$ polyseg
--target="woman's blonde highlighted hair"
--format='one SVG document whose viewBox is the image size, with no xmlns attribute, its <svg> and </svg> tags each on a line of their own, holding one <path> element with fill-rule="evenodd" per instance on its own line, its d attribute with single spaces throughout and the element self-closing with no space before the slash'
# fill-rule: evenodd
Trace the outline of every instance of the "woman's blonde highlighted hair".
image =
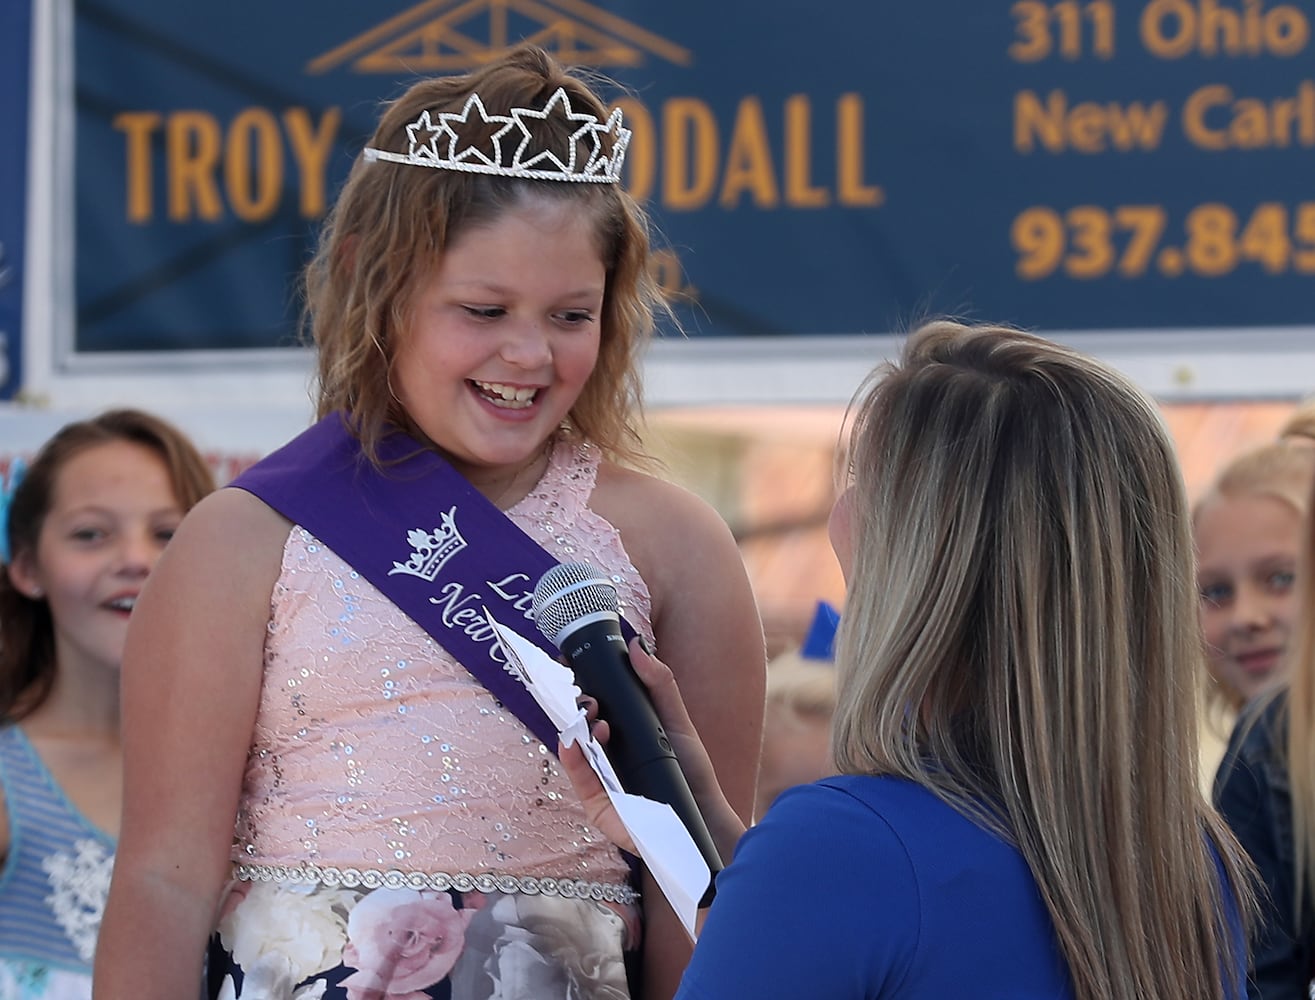
<svg viewBox="0 0 1315 1000">
<path fill-rule="evenodd" d="M 1196 716 L 1200 639 L 1188 508 L 1173 448 L 1155 404 L 1121 376 L 1077 352 L 1017 330 L 940 321 L 913 332 L 899 360 L 878 370 L 856 396 L 850 443 L 854 553 L 837 647 L 838 693 L 833 752 L 842 773 L 898 775 L 917 782 L 1020 847 L 1050 911 L 1079 999 L 1223 998 L 1222 972 L 1243 963 L 1224 920 L 1219 874 L 1244 915 L 1250 915 L 1250 868 L 1238 845 L 1198 790 Z"/>
</svg>

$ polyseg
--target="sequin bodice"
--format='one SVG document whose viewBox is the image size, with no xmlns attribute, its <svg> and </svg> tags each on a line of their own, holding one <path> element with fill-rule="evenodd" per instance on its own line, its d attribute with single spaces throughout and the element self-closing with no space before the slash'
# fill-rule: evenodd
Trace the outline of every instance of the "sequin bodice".
<svg viewBox="0 0 1315 1000">
<path fill-rule="evenodd" d="M 599 833 L 592 830 L 555 756 L 433 639 L 333 552 L 299 527 L 292 528 L 285 546 L 281 573 L 273 592 L 262 692 L 238 818 L 234 861 L 257 866 L 305 865 L 412 872 L 487 873 L 624 883 L 627 865 Z M 542 481 L 507 515 L 556 558 L 589 562 L 613 574 L 625 617 L 651 639 L 649 592 L 623 548 L 617 530 L 587 507 L 600 460 L 595 446 L 568 439 L 557 442 Z"/>
</svg>

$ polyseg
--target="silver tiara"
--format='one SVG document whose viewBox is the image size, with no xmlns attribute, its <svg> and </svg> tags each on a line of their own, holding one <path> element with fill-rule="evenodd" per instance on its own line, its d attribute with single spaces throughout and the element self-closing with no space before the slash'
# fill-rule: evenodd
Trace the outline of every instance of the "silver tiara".
<svg viewBox="0 0 1315 1000">
<path fill-rule="evenodd" d="M 558 88 L 540 111 L 513 107 L 508 115 L 489 115 L 478 95 L 470 96 L 460 114 L 422 112 L 417 120 L 406 127 L 410 147 L 405 154 L 367 147 L 363 154 L 368 161 L 382 160 L 417 166 L 540 180 L 606 183 L 617 183 L 632 131 L 622 127 L 621 109 L 615 109 L 605 123 L 590 113 L 574 113 L 564 88 Z M 573 126 L 564 150 L 545 148 L 531 156 L 528 152 L 534 134 L 551 116 Z M 486 126 L 501 126 L 480 144 L 467 141 L 461 127 L 472 123 L 472 112 Z M 509 164 L 505 162 L 502 148 L 517 144 Z M 583 164 L 576 152 L 581 146 L 589 153 Z"/>
</svg>

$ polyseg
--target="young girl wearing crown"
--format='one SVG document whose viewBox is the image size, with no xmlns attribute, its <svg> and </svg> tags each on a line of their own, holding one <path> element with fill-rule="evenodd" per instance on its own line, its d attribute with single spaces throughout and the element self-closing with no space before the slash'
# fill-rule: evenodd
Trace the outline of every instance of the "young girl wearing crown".
<svg viewBox="0 0 1315 1000">
<path fill-rule="evenodd" d="M 585 85 L 530 46 L 468 76 L 421 81 L 389 107 L 331 213 L 305 283 L 318 359 L 320 422 L 189 515 L 134 616 L 125 663 L 125 820 L 95 973 L 100 998 L 195 996 L 207 940 L 210 995 L 234 998 L 625 998 L 637 948 L 645 998 L 672 994 L 690 945 L 658 893 L 591 827 L 553 752 L 557 743 L 501 663 L 479 608 L 528 635 L 527 596 L 544 567 L 580 559 L 603 569 L 616 585 L 625 618 L 669 659 L 739 814 L 750 816 L 762 718 L 765 646 L 753 599 L 731 532 L 711 508 L 679 488 L 639 471 L 637 351 L 658 307 L 642 213 L 617 182 L 628 133 Z"/>
</svg>

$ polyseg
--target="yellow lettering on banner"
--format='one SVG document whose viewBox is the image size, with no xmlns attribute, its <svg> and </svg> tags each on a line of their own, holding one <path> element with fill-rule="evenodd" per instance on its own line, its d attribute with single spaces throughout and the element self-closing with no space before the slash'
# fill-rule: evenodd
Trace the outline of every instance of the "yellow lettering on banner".
<svg viewBox="0 0 1315 1000">
<path fill-rule="evenodd" d="M 1288 212 L 1284 205 L 1274 202 L 1257 205 L 1240 236 L 1238 243 L 1240 255 L 1244 260 L 1256 261 L 1270 274 L 1282 273 L 1287 267 L 1291 252 L 1291 243 L 1288 233 Z"/>
<path fill-rule="evenodd" d="M 1271 53 L 1278 56 L 1295 56 L 1304 50 L 1310 38 L 1311 33 L 1309 20 L 1301 9 L 1294 6 L 1285 5 L 1274 9 L 1266 22 L 1265 28 L 1266 34 L 1265 43 Z"/>
<path fill-rule="evenodd" d="M 1009 57 L 1016 62 L 1037 62 L 1055 55 L 1069 61 L 1081 60 L 1088 49 L 1097 59 L 1113 58 L 1115 46 L 1115 10 L 1112 0 L 1095 0 L 1081 5 L 1075 0 L 1047 3 L 1040 0 L 1018 0 L 1009 7 L 1015 22 L 1015 39 L 1007 49 Z M 1090 22 L 1090 32 L 1084 26 L 1084 20 Z"/>
<path fill-rule="evenodd" d="M 275 113 L 255 106 L 241 111 L 225 132 L 214 116 L 202 111 L 178 111 L 165 117 L 155 112 L 124 112 L 113 118 L 112 127 L 124 133 L 127 188 L 125 196 L 125 217 L 131 223 L 144 224 L 154 217 L 152 158 L 152 143 L 163 122 L 165 159 L 164 170 L 169 218 L 176 222 L 220 219 L 224 205 L 221 195 L 219 167 L 223 159 L 223 192 L 237 217 L 249 222 L 263 221 L 276 213 L 284 187 L 285 164 L 282 139 Z M 342 116 L 337 107 L 326 110 L 317 127 L 306 108 L 289 108 L 283 114 L 289 145 L 300 175 L 301 213 L 304 218 L 319 218 L 326 209 L 327 165 Z"/>
<path fill-rule="evenodd" d="M 305 108 L 295 107 L 284 111 L 283 118 L 291 149 L 298 166 L 301 182 L 300 214 L 307 219 L 319 218 L 327 210 L 326 183 L 328 159 L 340 126 L 341 112 L 337 106 L 326 110 L 317 129 L 313 128 L 310 114 Z"/>
<path fill-rule="evenodd" d="M 1028 89 L 1015 94 L 1014 107 L 1014 147 L 1018 152 L 1029 153 L 1035 151 L 1037 141 L 1051 153 L 1063 152 L 1066 147 L 1064 128 L 1067 100 L 1063 92 L 1056 90 L 1051 92 L 1047 99 L 1047 105 L 1043 106 L 1037 95 Z"/>
<path fill-rule="evenodd" d="M 1305 147 L 1315 146 L 1315 81 L 1303 80 L 1293 97 L 1276 99 L 1268 103 L 1252 98 L 1235 98 L 1232 90 L 1224 84 L 1202 86 L 1190 95 L 1184 105 L 1182 119 L 1184 134 L 1196 146 L 1208 150 L 1284 148 L 1294 145 Z"/>
<path fill-rule="evenodd" d="M 1168 117 L 1168 107 L 1164 101 L 1155 101 L 1147 108 L 1139 102 L 1132 102 L 1125 110 L 1115 103 L 1110 103 L 1109 132 L 1114 147 L 1121 152 L 1137 149 L 1153 149 L 1159 147 Z"/>
<path fill-rule="evenodd" d="M 1026 282 L 1047 279 L 1061 267 L 1072 278 L 1085 279 L 1110 277 L 1135 278 L 1155 273 L 1170 278 L 1187 273 L 1206 278 L 1218 278 L 1253 263 L 1268 274 L 1315 274 L 1315 201 L 1289 205 L 1279 202 L 1261 202 L 1241 217 L 1235 208 L 1222 202 L 1197 204 L 1185 213 L 1179 238 L 1167 246 L 1161 246 L 1169 216 L 1163 205 L 1120 205 L 1110 209 L 1094 205 L 1076 206 L 1063 213 L 1045 205 L 1025 208 L 1012 223 L 1011 240 L 1017 255 L 1015 273 Z M 1119 254 L 1115 242 L 1123 242 L 1126 248 Z"/>
<path fill-rule="evenodd" d="M 1069 149 L 1086 154 L 1102 153 L 1111 148 L 1120 152 L 1155 149 L 1160 145 L 1168 115 L 1168 107 L 1164 101 L 1154 101 L 1149 106 L 1135 100 L 1125 106 L 1115 103 L 1080 102 L 1069 109 L 1067 97 L 1062 90 L 1051 90 L 1044 103 L 1034 91 L 1022 90 L 1014 96 L 1014 148 L 1021 153 L 1033 153 L 1039 145 L 1050 153 L 1060 153 Z"/>
<path fill-rule="evenodd" d="M 884 190 L 879 186 L 866 184 L 864 180 L 864 104 L 860 94 L 850 93 L 841 96 L 837 105 L 837 145 L 838 199 L 842 205 L 857 207 L 875 207 L 884 201 Z"/>
<path fill-rule="evenodd" d="M 1305 80 L 1298 87 L 1297 95 L 1290 99 L 1280 99 L 1274 102 L 1274 126 L 1276 134 L 1284 139 L 1279 145 L 1286 146 L 1294 141 L 1304 147 L 1315 146 L 1315 81 Z"/>
<path fill-rule="evenodd" d="M 222 143 L 220 127 L 212 115 L 198 111 L 180 111 L 170 115 L 166 124 L 166 156 L 168 167 L 168 216 L 175 221 L 188 221 L 195 216 L 212 222 L 220 218 L 222 206 L 215 175 Z"/>
<path fill-rule="evenodd" d="M 614 106 L 622 111 L 625 125 L 632 133 L 631 141 L 627 148 L 623 167 L 626 190 L 638 201 L 646 201 L 652 195 L 656 178 L 656 171 L 658 138 L 653 119 L 646 107 L 636 99 L 624 97 L 614 102 Z"/>
<path fill-rule="evenodd" d="M 1237 148 L 1255 149 L 1269 145 L 1269 117 L 1268 108 L 1260 101 L 1252 99 L 1241 99 L 1234 106 L 1234 118 L 1229 130 Z"/>
<path fill-rule="evenodd" d="M 277 208 L 283 185 L 283 165 L 282 144 L 277 122 L 271 113 L 261 108 L 249 108 L 239 113 L 230 126 L 225 147 L 224 170 L 225 184 L 229 200 L 236 215 L 246 222 L 260 222 L 270 217 Z"/>
<path fill-rule="evenodd" d="M 660 131 L 651 113 L 633 97 L 617 101 L 633 134 L 626 160 L 626 189 L 640 201 L 661 195 L 663 207 L 675 211 L 700 210 L 716 200 L 725 209 L 747 203 L 759 209 L 822 209 L 834 204 L 868 208 L 882 204 L 885 192 L 865 179 L 864 102 L 859 93 L 842 94 L 835 102 L 835 186 L 819 175 L 813 154 L 828 142 L 814 114 L 812 95 L 791 94 L 782 105 L 783 133 L 779 147 L 769 131 L 761 97 L 747 96 L 740 100 L 729 132 L 706 101 L 691 97 L 670 99 L 662 106 Z M 327 210 L 328 168 L 342 122 L 341 109 L 331 106 L 318 115 L 306 107 L 275 109 L 255 106 L 242 109 L 227 124 L 204 110 L 123 112 L 112 124 L 124 137 L 126 172 L 125 215 L 138 225 L 154 219 L 156 188 L 163 188 L 167 218 L 174 223 L 221 220 L 226 212 L 247 223 L 265 222 L 285 207 L 296 177 L 301 217 L 315 220 Z M 162 161 L 162 175 L 155 177 L 156 159 Z"/>
<path fill-rule="evenodd" d="M 1240 10 L 1213 0 L 1150 0 L 1143 10 L 1140 21 L 1141 39 L 1147 50 L 1159 58 L 1176 59 L 1195 53 L 1210 57 L 1221 55 L 1232 57 L 1269 55 L 1283 57 L 1295 56 L 1304 49 L 1310 37 L 1310 23 L 1304 12 L 1295 5 L 1281 4 L 1266 10 L 1263 0 L 1243 0 Z"/>
<path fill-rule="evenodd" d="M 1224 85 L 1209 85 L 1196 90 L 1184 104 L 1183 117 L 1183 128 L 1188 139 L 1196 145 L 1205 149 L 1219 150 L 1229 148 L 1225 130 L 1211 128 L 1206 121 L 1206 116 L 1213 107 L 1228 104 L 1232 98 L 1232 91 Z"/>
<path fill-rule="evenodd" d="M 151 153 L 151 137 L 162 122 L 162 116 L 153 112 L 124 112 L 115 116 L 111 123 L 113 128 L 125 134 L 125 178 L 126 182 L 125 199 L 125 216 L 130 223 L 147 223 L 153 216 Z"/>
<path fill-rule="evenodd" d="M 718 165 L 718 130 L 713 112 L 703 101 L 693 98 L 676 98 L 665 103 L 662 113 L 665 142 L 663 180 L 663 206 L 673 210 L 692 210 L 705 206 L 715 189 Z"/>
<path fill-rule="evenodd" d="M 748 192 L 759 208 L 776 208 L 779 201 L 778 187 L 775 176 L 761 102 L 757 97 L 746 97 L 740 103 L 733 129 L 719 204 L 726 208 L 736 207 L 743 193 Z"/>
<path fill-rule="evenodd" d="M 829 190 L 811 185 L 811 104 L 807 95 L 794 95 L 787 100 L 785 110 L 785 137 L 786 159 L 785 165 L 786 205 L 797 208 L 818 208 L 827 206 L 830 201 Z"/>
<path fill-rule="evenodd" d="M 1106 113 L 1104 108 L 1092 102 L 1081 102 L 1073 107 L 1068 116 L 1067 127 L 1071 146 L 1080 152 L 1089 153 L 1105 152 Z"/>
</svg>

